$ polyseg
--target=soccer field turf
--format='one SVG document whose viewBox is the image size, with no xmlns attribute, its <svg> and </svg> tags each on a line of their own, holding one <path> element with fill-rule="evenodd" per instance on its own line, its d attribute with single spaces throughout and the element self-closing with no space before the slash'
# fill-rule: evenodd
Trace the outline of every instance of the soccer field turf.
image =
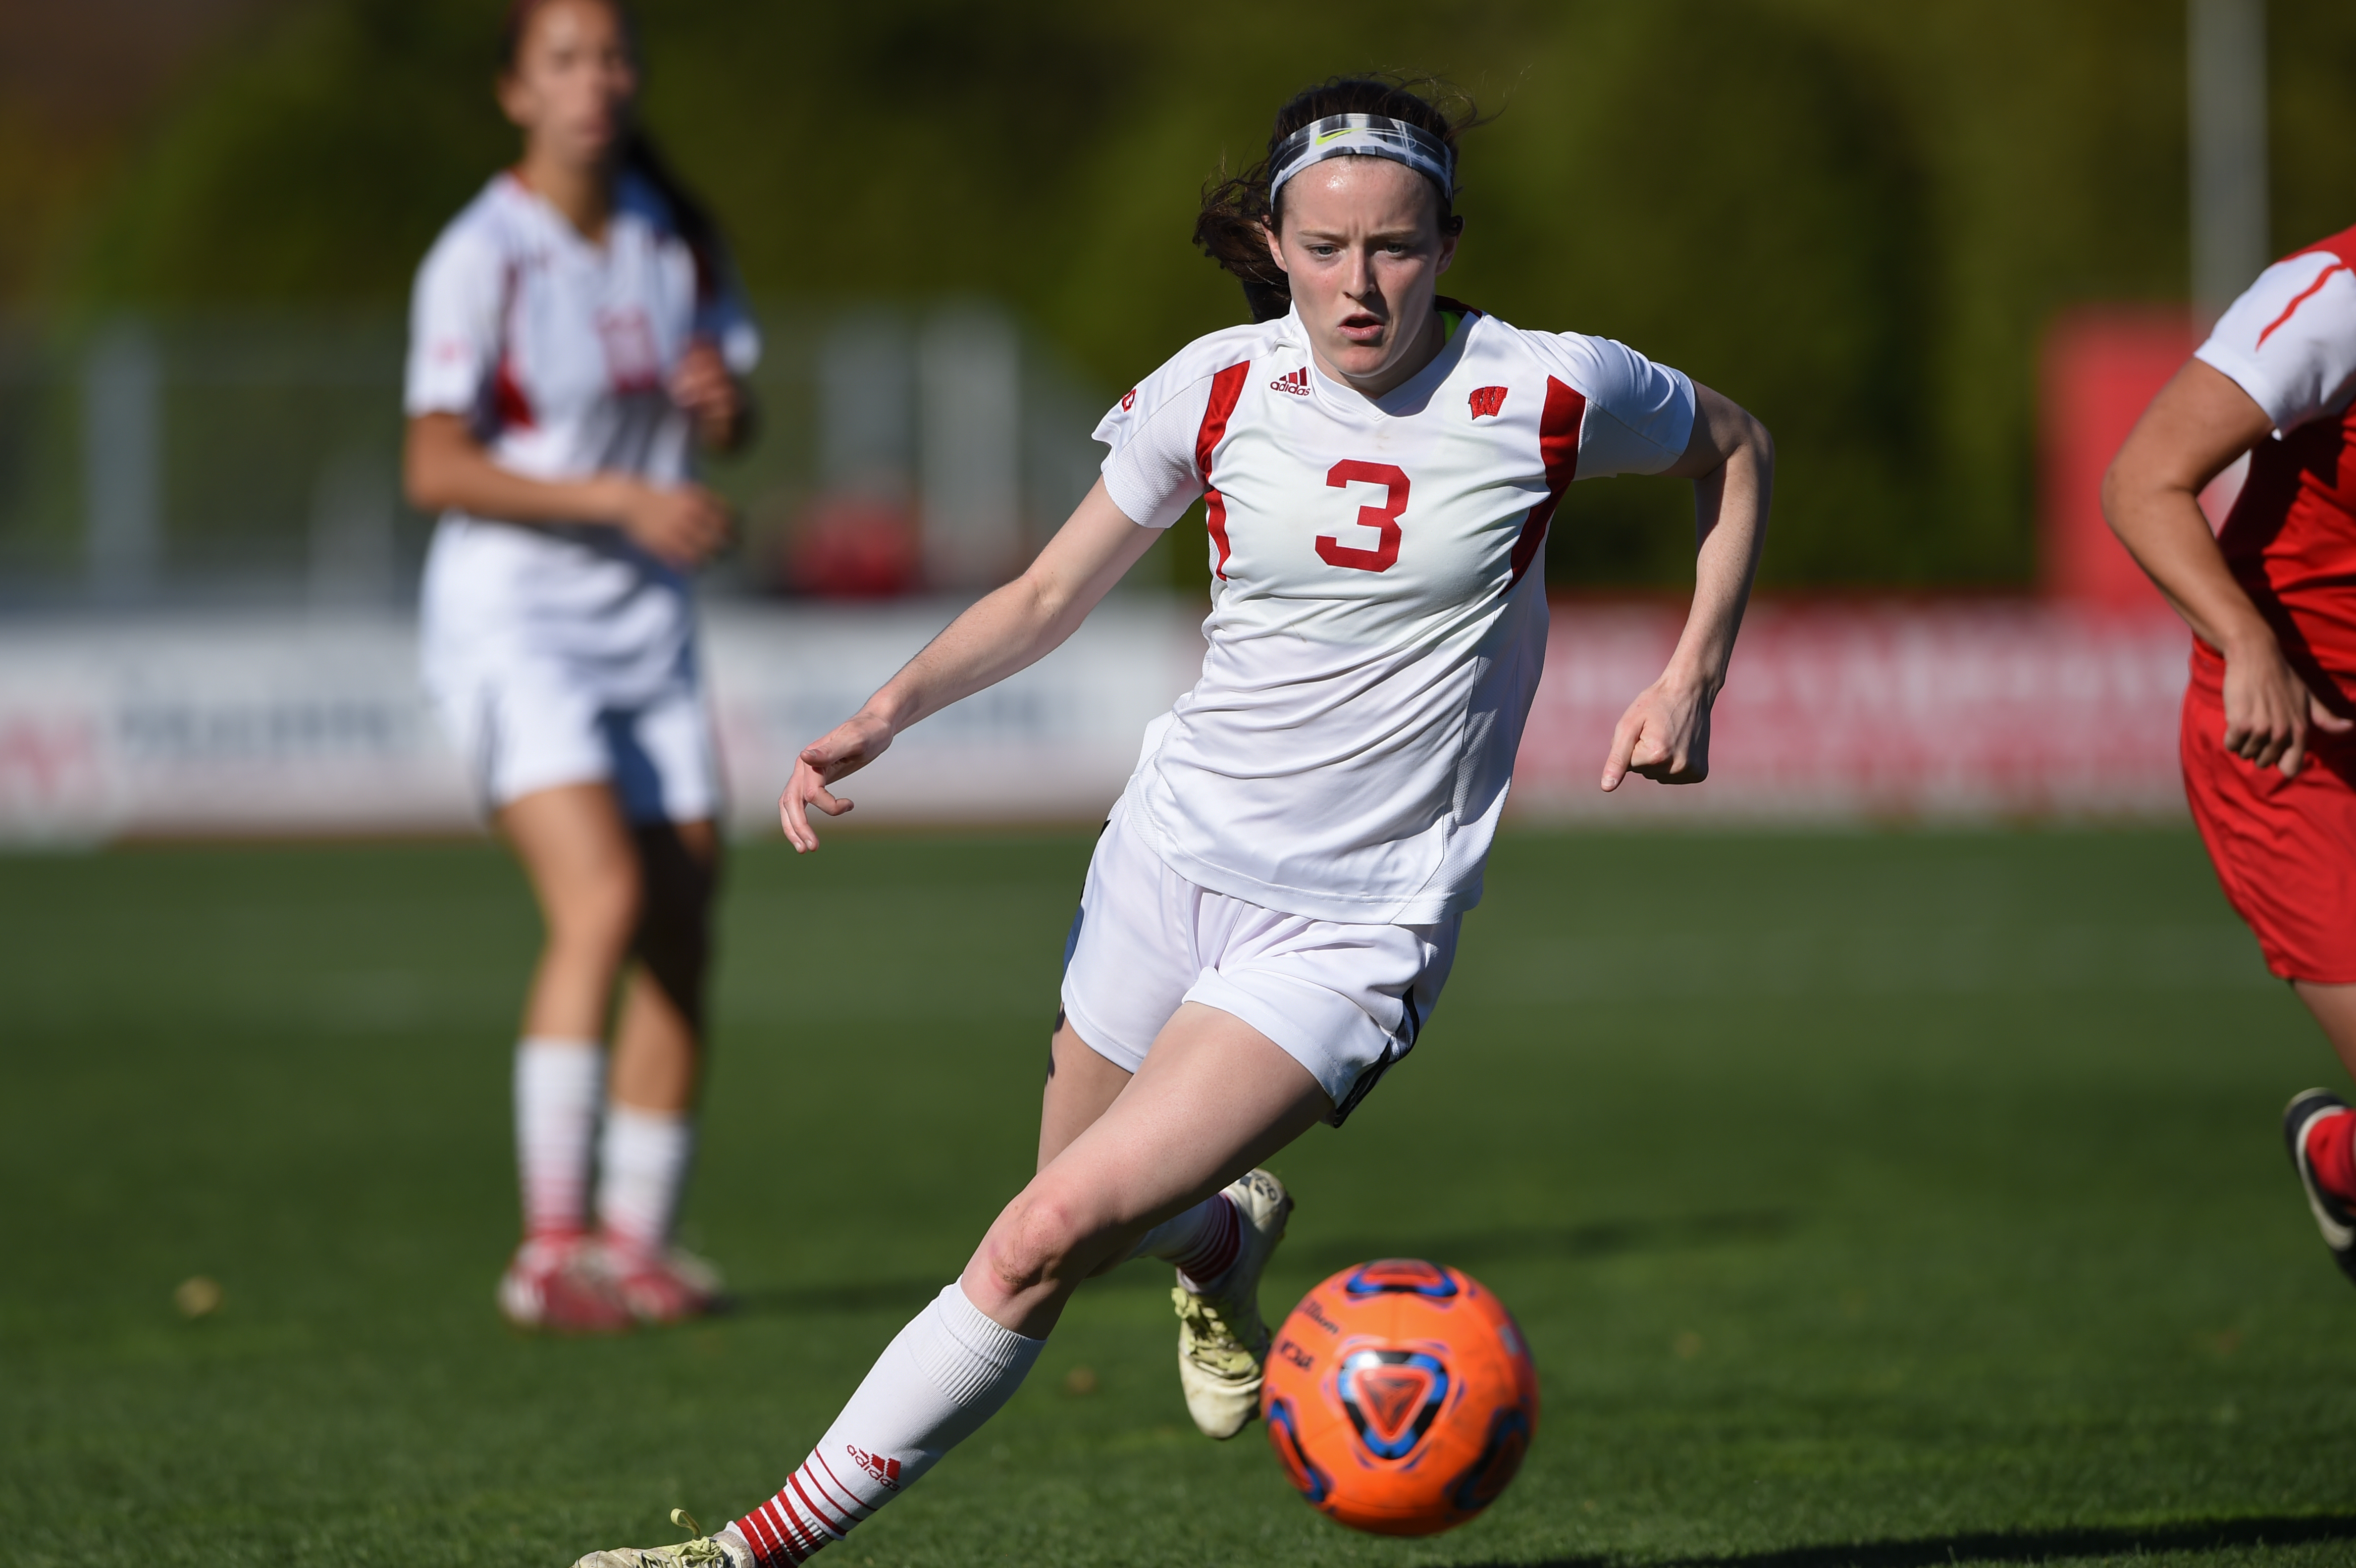
<svg viewBox="0 0 2356 1568">
<path fill-rule="evenodd" d="M 2338 1072 L 2296 1001 L 2269 980 L 2188 832 L 1583 836 L 1519 832 L 1502 841 L 1444 1004 L 1419 1048 L 1340 1133 L 1320 1128 L 1279 1161 L 1301 1204 L 1263 1297 L 1273 1318 L 1323 1273 L 1366 1256 L 1420 1252 L 1476 1273 L 1518 1313 L 1540 1367 L 1546 1405 L 1527 1468 L 1488 1517 L 1422 1543 L 1352 1536 L 1295 1498 L 1256 1428 L 1224 1446 L 1192 1433 L 1175 1381 L 1166 1267 L 1135 1263 L 1083 1291 L 1025 1388 L 985 1432 L 823 1562 L 833 1563 L 1919 1565 L 2116 1557 L 2194 1564 L 2356 1561 L 2356 1298 L 2320 1249 L 2278 1144 L 2281 1101 Z M 1089 839 L 840 836 L 814 859 L 749 849 L 731 867 L 706 1143 L 686 1231 L 732 1273 L 744 1308 L 712 1324 L 607 1341 L 531 1340 L 501 1326 L 489 1296 L 513 1233 L 507 1046 L 537 927 L 516 872 L 490 847 L 167 848 L 0 862 L 0 1560 L 25 1564 L 564 1564 L 592 1546 L 667 1542 L 673 1504 L 715 1526 L 782 1482 L 892 1332 L 946 1280 L 1028 1170 L 1056 970 Z M 218 1316 L 181 1321 L 173 1286 L 201 1273 L 226 1287 Z"/>
</svg>

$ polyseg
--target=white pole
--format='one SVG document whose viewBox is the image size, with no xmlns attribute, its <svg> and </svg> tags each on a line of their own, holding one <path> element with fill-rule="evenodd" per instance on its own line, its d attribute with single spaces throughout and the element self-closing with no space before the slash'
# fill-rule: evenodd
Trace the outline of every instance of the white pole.
<svg viewBox="0 0 2356 1568">
<path fill-rule="evenodd" d="M 994 587 L 1020 566 L 1020 351 L 1013 325 L 995 310 L 976 306 L 944 310 L 926 323 L 917 351 L 921 432 L 922 538 L 927 581 L 935 587 L 969 590 Z"/>
<path fill-rule="evenodd" d="M 160 364 L 151 335 L 137 322 L 125 319 L 110 326 L 94 343 L 85 362 L 82 392 L 82 440 L 86 578 L 91 596 L 104 603 L 141 598 L 153 589 L 162 551 L 160 507 L 161 471 Z"/>
<path fill-rule="evenodd" d="M 2267 100 L 2265 0 L 2188 0 L 2188 64 L 2192 282 L 2195 331 L 2203 332 L 2272 259 L 2268 207 Z"/>
</svg>

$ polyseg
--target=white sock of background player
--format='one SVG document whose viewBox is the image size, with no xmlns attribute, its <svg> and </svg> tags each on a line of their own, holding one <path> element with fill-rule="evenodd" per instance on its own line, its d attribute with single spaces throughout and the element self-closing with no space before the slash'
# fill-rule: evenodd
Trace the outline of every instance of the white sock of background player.
<svg viewBox="0 0 2356 1568">
<path fill-rule="evenodd" d="M 720 1532 L 725 1546 L 759 1568 L 788 1568 L 834 1542 L 909 1486 L 998 1411 L 1018 1388 L 1046 1342 L 1004 1328 L 969 1304 L 959 1284 L 951 1283 L 891 1341 L 819 1444 L 776 1496 Z"/>
<path fill-rule="evenodd" d="M 693 1155 L 696 1134 L 694 1117 L 689 1112 L 652 1111 L 616 1103 L 607 1106 L 600 1149 L 596 1210 L 600 1230 L 615 1243 L 646 1257 L 659 1257 L 668 1249 L 680 1197 Z"/>
<path fill-rule="evenodd" d="M 604 1069 L 603 1053 L 597 1042 L 528 1036 L 519 1041 L 515 1054 L 514 1093 L 518 1154 L 526 1236 L 530 1240 L 567 1239 L 585 1230 L 592 1145 L 600 1101 Z"/>
</svg>

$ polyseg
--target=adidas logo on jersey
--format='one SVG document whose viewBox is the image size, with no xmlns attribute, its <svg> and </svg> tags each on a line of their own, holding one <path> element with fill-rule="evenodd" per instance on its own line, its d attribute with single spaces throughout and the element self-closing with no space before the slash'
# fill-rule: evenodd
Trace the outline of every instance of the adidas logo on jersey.
<svg viewBox="0 0 2356 1568">
<path fill-rule="evenodd" d="M 1304 366 L 1269 382 L 1271 390 L 1305 397 L 1311 395 L 1308 367 Z"/>
<path fill-rule="evenodd" d="M 1493 385 L 1475 389 L 1470 393 L 1469 402 L 1472 418 L 1498 415 L 1508 391 L 1507 387 Z"/>
<path fill-rule="evenodd" d="M 876 1479 L 887 1487 L 894 1490 L 898 1489 L 902 1465 L 899 1459 L 875 1455 L 851 1444 L 845 1444 L 845 1452 Z"/>
</svg>

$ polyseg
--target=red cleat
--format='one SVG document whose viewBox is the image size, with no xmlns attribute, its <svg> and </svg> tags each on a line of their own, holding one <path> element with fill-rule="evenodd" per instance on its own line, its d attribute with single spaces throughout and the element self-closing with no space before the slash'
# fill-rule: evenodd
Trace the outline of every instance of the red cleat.
<svg viewBox="0 0 2356 1568">
<path fill-rule="evenodd" d="M 711 1316 L 726 1308 L 723 1283 L 716 1268 L 707 1261 L 677 1247 L 653 1252 L 607 1238 L 598 1245 L 599 1267 L 607 1289 L 636 1322 L 658 1326 Z"/>
<path fill-rule="evenodd" d="M 566 1334 L 611 1334 L 629 1329 L 636 1320 L 598 1264 L 594 1245 L 581 1237 L 542 1237 L 527 1240 L 519 1249 L 498 1284 L 497 1298 L 501 1314 L 519 1327 Z"/>
</svg>

